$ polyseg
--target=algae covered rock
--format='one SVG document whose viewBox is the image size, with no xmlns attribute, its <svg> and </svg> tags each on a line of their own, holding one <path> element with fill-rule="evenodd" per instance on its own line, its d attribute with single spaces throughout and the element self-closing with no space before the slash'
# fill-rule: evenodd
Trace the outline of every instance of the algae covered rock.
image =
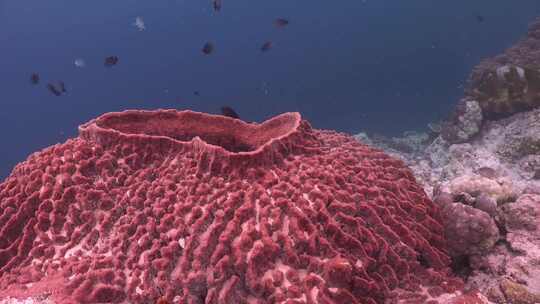
<svg viewBox="0 0 540 304">
<path fill-rule="evenodd" d="M 506 297 L 507 303 L 524 304 L 535 304 L 540 302 L 540 294 L 536 294 L 532 293 L 522 284 L 512 281 L 508 279 L 503 279 L 500 285 L 501 288 Z"/>
<path fill-rule="evenodd" d="M 506 117 L 514 113 L 528 110 L 540 105 L 540 71 L 536 69 L 509 64 L 495 66 L 483 68 L 481 71 L 477 71 L 473 78 L 472 88 L 469 93 L 473 97 L 478 101 L 483 113 L 486 118 L 491 119 Z"/>
<path fill-rule="evenodd" d="M 483 61 L 474 68 L 469 78 L 466 95 L 478 101 L 485 119 L 497 119 L 507 117 L 515 113 L 530 110 L 540 105 L 540 17 L 530 25 L 527 36 L 508 49 L 502 54 Z"/>
<path fill-rule="evenodd" d="M 443 139 L 451 143 L 462 143 L 467 141 L 479 132 L 482 124 L 483 117 L 480 104 L 476 100 L 468 98 L 463 98 L 457 105 L 450 117 L 450 119 L 442 124 L 441 135 Z"/>
<path fill-rule="evenodd" d="M 496 224 L 489 214 L 481 210 L 459 203 L 452 203 L 444 206 L 442 210 L 443 214 L 445 231 L 448 239 L 449 253 L 453 256 L 458 257 L 462 255 L 481 255 L 487 253 L 495 244 L 499 237 L 499 232 Z"/>
</svg>

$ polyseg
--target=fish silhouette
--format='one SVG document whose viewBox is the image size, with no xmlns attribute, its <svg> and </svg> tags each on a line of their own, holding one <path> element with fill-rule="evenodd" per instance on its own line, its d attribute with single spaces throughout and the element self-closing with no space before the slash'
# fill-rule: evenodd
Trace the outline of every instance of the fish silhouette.
<svg viewBox="0 0 540 304">
<path fill-rule="evenodd" d="M 214 50 L 214 45 L 210 42 L 206 42 L 208 43 L 205 43 L 201 51 L 206 55 L 207 55 L 211 54 Z"/>
<path fill-rule="evenodd" d="M 214 11 L 219 12 L 221 9 L 222 5 L 222 1 L 220 0 L 213 0 L 212 2 Z"/>
<path fill-rule="evenodd" d="M 282 18 L 276 18 L 273 23 L 275 27 L 282 28 L 288 25 L 289 23 L 290 22 L 286 19 Z"/>
<path fill-rule="evenodd" d="M 105 58 L 104 65 L 107 67 L 111 67 L 117 64 L 119 60 L 120 59 L 116 56 L 109 56 Z"/>
<path fill-rule="evenodd" d="M 48 90 L 53 94 L 56 96 L 60 96 L 62 94 L 62 90 L 61 88 L 57 88 L 53 83 L 48 83 L 47 86 Z"/>
<path fill-rule="evenodd" d="M 58 85 L 59 85 L 60 90 L 62 93 L 66 93 L 67 92 L 65 87 L 65 83 L 63 81 L 59 81 Z"/>
<path fill-rule="evenodd" d="M 223 106 L 222 108 L 221 106 L 221 111 L 222 115 L 233 118 L 240 119 L 239 115 L 237 114 L 235 110 L 228 106 Z"/>
<path fill-rule="evenodd" d="M 261 47 L 260 50 L 263 52 L 269 51 L 273 46 L 273 43 L 270 41 L 265 42 Z"/>
<path fill-rule="evenodd" d="M 37 73 L 32 73 L 30 79 L 31 83 L 35 85 L 39 83 L 40 79 L 39 74 Z"/>
</svg>

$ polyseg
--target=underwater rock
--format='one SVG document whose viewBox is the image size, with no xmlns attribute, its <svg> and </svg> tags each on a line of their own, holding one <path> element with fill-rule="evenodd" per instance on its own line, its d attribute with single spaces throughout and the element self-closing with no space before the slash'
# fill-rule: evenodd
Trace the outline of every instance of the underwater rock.
<svg viewBox="0 0 540 304">
<path fill-rule="evenodd" d="M 387 144 L 395 150 L 409 153 L 421 148 L 425 142 L 426 142 L 430 139 L 428 133 L 416 132 L 404 132 L 402 137 L 393 137 Z"/>
<path fill-rule="evenodd" d="M 540 215 L 540 182 L 533 178 L 540 167 L 540 153 L 531 145 L 523 144 L 534 142 L 540 132 L 540 108 L 529 111 L 520 112 L 503 119 L 483 123 L 479 133 L 465 144 L 451 144 L 439 137 L 430 143 L 419 143 L 419 148 L 409 152 L 399 151 L 383 145 L 378 146 L 407 163 L 427 193 L 433 193 L 433 201 L 442 208 L 447 205 L 454 207 L 447 214 L 450 223 L 462 221 L 463 213 L 467 216 L 483 218 L 488 230 L 498 228 L 500 237 L 495 241 L 495 234 L 491 234 L 488 245 L 495 243 L 489 250 L 482 251 L 483 247 L 473 247 L 473 252 L 484 252 L 480 255 L 471 253 L 460 247 L 460 242 L 451 246 L 461 253 L 466 252 L 464 258 L 469 262 L 462 265 L 465 269 L 463 277 L 466 284 L 466 289 L 478 289 L 493 303 L 527 303 L 518 299 L 514 295 L 540 295 L 540 230 L 538 226 Z M 506 278 L 517 284 L 515 288 L 527 288 L 527 293 L 510 293 L 509 284 L 503 282 Z M 465 222 L 457 231 L 470 229 Z M 483 226 L 475 224 L 481 232 Z M 363 133 L 364 140 L 371 139 Z M 478 236 L 480 232 L 472 230 Z M 449 243 L 453 243 L 451 235 Z M 467 240 L 468 235 L 462 237 Z"/>
<path fill-rule="evenodd" d="M 537 218 L 540 218 L 540 195 L 526 194 L 519 197 L 517 201 L 513 203 L 504 205 L 502 208 L 502 213 L 505 219 L 505 225 L 508 233 L 518 233 L 521 231 L 528 236 L 533 236 L 539 240 L 540 240 L 540 223 Z M 535 235 L 531 235 L 532 232 Z M 540 257 L 540 251 L 539 253 L 539 259 Z"/>
<path fill-rule="evenodd" d="M 497 127 L 490 128 L 490 135 L 494 137 L 496 136 L 500 139 L 494 143 L 496 146 L 496 153 L 506 160 L 520 162 L 523 158 L 533 157 L 536 155 L 540 155 L 540 111 L 536 110 L 521 114 L 521 113 L 500 122 Z M 500 134 L 495 135 L 494 132 L 499 132 Z"/>
<path fill-rule="evenodd" d="M 482 194 L 475 198 L 474 207 L 487 213 L 492 217 L 495 217 L 497 214 L 497 203 L 496 199 L 495 199 L 490 196 L 485 194 Z"/>
<path fill-rule="evenodd" d="M 425 149 L 425 144 L 433 140 L 428 133 L 411 131 L 405 131 L 401 137 L 393 137 L 389 138 L 381 135 L 375 134 L 370 137 L 365 133 L 361 133 L 354 135 L 354 138 L 365 144 L 374 145 L 386 151 L 391 154 L 397 153 L 398 155 L 401 153 L 407 153 L 407 154 L 420 152 L 420 150 Z"/>
<path fill-rule="evenodd" d="M 458 104 L 448 120 L 442 123 L 441 128 L 441 135 L 443 139 L 450 143 L 463 143 L 469 140 L 479 132 L 483 119 L 481 107 L 477 101 L 472 99 L 464 98 Z"/>
<path fill-rule="evenodd" d="M 439 206 L 441 208 L 442 208 L 446 205 L 448 205 L 454 203 L 454 196 L 451 194 L 446 192 L 440 191 L 438 191 L 438 193 L 434 195 L 433 202 Z"/>
<path fill-rule="evenodd" d="M 354 138 L 361 143 L 366 145 L 370 145 L 373 146 L 373 142 L 372 141 L 369 137 L 367 133 L 363 132 L 361 133 L 360 133 L 353 135 L 353 139 Z"/>
<path fill-rule="evenodd" d="M 520 170 L 524 175 L 524 177 L 528 177 L 532 179 L 540 179 L 537 175 L 540 169 L 540 154 L 534 154 L 530 155 L 527 155 L 521 158 L 518 162 L 518 166 Z"/>
<path fill-rule="evenodd" d="M 466 175 L 479 175 L 484 177 L 490 172 L 496 176 L 495 180 L 500 179 L 511 182 L 513 190 L 517 195 L 525 193 L 540 193 L 540 180 L 535 178 L 537 172 L 540 168 L 540 155 L 535 143 L 540 142 L 540 108 L 530 111 L 518 113 L 504 119 L 484 123 L 478 135 L 467 143 L 457 144 L 448 143 L 440 136 L 431 142 L 419 142 L 416 149 L 409 151 L 399 150 L 392 148 L 381 140 L 374 141 L 364 134 L 362 141 L 368 140 L 373 144 L 395 157 L 403 160 L 413 171 L 417 179 L 423 186 L 427 194 L 432 195 L 435 184 L 446 184 L 458 177 Z"/>
<path fill-rule="evenodd" d="M 514 113 L 528 110 L 540 105 L 540 70 L 531 69 L 508 64 L 489 69 L 484 69 L 481 75 L 477 76 L 472 84 L 474 88 L 470 93 L 479 103 L 483 113 L 487 119 L 496 119 L 506 117 Z"/>
<path fill-rule="evenodd" d="M 540 195 L 525 194 L 519 197 L 517 201 L 503 206 L 501 212 L 505 220 L 505 226 L 507 231 L 506 240 L 509 246 L 516 256 L 507 263 L 505 272 L 518 282 L 524 284 L 527 291 L 540 299 L 540 223 L 538 220 L 540 217 Z"/>
<path fill-rule="evenodd" d="M 159 110 L 155 111 L 129 111 L 105 114 L 79 127 L 79 136 L 36 153 L 18 165 L 0 186 L 0 299 L 46 294 L 57 303 L 87 303 L 108 302 L 153 303 L 158 299 L 175 303 L 258 303 L 304 300 L 317 303 L 380 303 L 415 295 L 423 304 L 427 299 L 459 291 L 463 282 L 451 274 L 439 208 L 431 202 L 404 163 L 341 133 L 314 129 L 297 113 L 285 113 L 259 124 L 226 117 L 188 111 Z"/>
<path fill-rule="evenodd" d="M 500 284 L 501 289 L 505 296 L 507 303 L 531 304 L 535 304 L 540 302 L 540 294 L 535 294 L 529 291 L 526 285 L 518 283 L 509 279 L 503 279 Z"/>
<path fill-rule="evenodd" d="M 482 255 L 488 252 L 495 244 L 499 239 L 499 231 L 495 222 L 487 213 L 478 209 L 459 203 L 451 203 L 442 207 L 443 221 L 446 235 L 448 240 L 449 252 L 452 256 L 457 257 L 464 255 Z"/>
<path fill-rule="evenodd" d="M 476 173 L 486 178 L 492 179 L 496 179 L 498 176 L 499 175 L 497 171 L 493 168 L 486 166 L 482 167 L 481 167 L 476 170 Z"/>
<path fill-rule="evenodd" d="M 489 300 L 483 295 L 480 293 L 476 291 L 472 291 L 456 297 L 446 302 L 446 304 L 490 304 Z"/>
<path fill-rule="evenodd" d="M 503 156 L 516 158 L 520 158 L 532 156 L 540 154 L 540 135 L 535 135 L 529 136 L 522 136 L 514 138 L 511 141 L 507 142 L 505 146 L 501 146 L 501 148 L 499 151 Z"/>
<path fill-rule="evenodd" d="M 478 101 L 485 119 L 498 119 L 506 117 L 515 113 L 530 110 L 540 105 L 540 17 L 530 25 L 530 26 L 526 37 L 500 55 L 483 61 L 474 68 L 469 78 L 466 95 Z"/>
<path fill-rule="evenodd" d="M 474 197 L 478 197 L 482 195 L 485 195 L 499 203 L 503 203 L 508 201 L 515 200 L 517 192 L 513 187 L 511 179 L 505 178 L 491 179 L 475 174 L 468 175 L 462 175 L 444 184 L 443 191 L 450 193 L 456 196 L 461 194 L 466 193 Z"/>
</svg>

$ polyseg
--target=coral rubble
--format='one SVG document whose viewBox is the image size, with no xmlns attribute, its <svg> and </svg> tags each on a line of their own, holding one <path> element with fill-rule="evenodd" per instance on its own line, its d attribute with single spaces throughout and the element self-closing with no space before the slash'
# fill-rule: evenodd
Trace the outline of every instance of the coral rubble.
<svg viewBox="0 0 540 304">
<path fill-rule="evenodd" d="M 473 69 L 470 75 L 464 97 L 458 102 L 454 110 L 442 125 L 440 132 L 443 138 L 450 143 L 462 143 L 472 139 L 479 131 L 482 124 L 486 121 L 496 120 L 507 117 L 519 112 L 528 111 L 540 106 L 540 18 L 537 18 L 530 26 L 526 37 L 521 40 L 500 55 L 483 60 Z"/>
<path fill-rule="evenodd" d="M 383 139 L 370 137 L 364 134 L 356 138 L 361 141 L 367 141 L 381 148 L 391 155 L 402 159 L 413 171 L 415 176 L 442 211 L 442 222 L 447 236 L 449 253 L 453 260 L 453 270 L 465 280 L 467 289 L 478 289 L 492 303 L 538 303 L 540 299 L 540 176 L 540 151 L 536 145 L 540 140 L 540 108 L 529 111 L 518 113 L 506 118 L 484 123 L 476 136 L 466 142 L 453 144 L 446 141 L 441 136 L 419 142 L 408 133 L 401 138 Z M 408 149 L 396 144 L 406 142 L 417 145 L 416 149 Z"/>
</svg>

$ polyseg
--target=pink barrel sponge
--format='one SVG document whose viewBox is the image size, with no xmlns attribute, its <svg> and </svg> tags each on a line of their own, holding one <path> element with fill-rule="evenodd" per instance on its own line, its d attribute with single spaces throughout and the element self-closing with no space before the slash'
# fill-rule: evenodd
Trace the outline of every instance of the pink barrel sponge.
<svg viewBox="0 0 540 304">
<path fill-rule="evenodd" d="M 159 299 L 172 303 L 348 303 L 380 303 L 399 300 L 421 303 L 444 292 L 453 292 L 461 282 L 452 277 L 438 209 L 427 197 L 403 163 L 344 134 L 313 129 L 298 113 L 285 113 L 259 124 L 217 115 L 175 110 L 133 111 L 106 114 L 79 127 L 80 136 L 33 154 L 18 166 L 0 186 L 0 299 L 9 297 L 46 296 L 58 303 L 153 303 Z"/>
</svg>

